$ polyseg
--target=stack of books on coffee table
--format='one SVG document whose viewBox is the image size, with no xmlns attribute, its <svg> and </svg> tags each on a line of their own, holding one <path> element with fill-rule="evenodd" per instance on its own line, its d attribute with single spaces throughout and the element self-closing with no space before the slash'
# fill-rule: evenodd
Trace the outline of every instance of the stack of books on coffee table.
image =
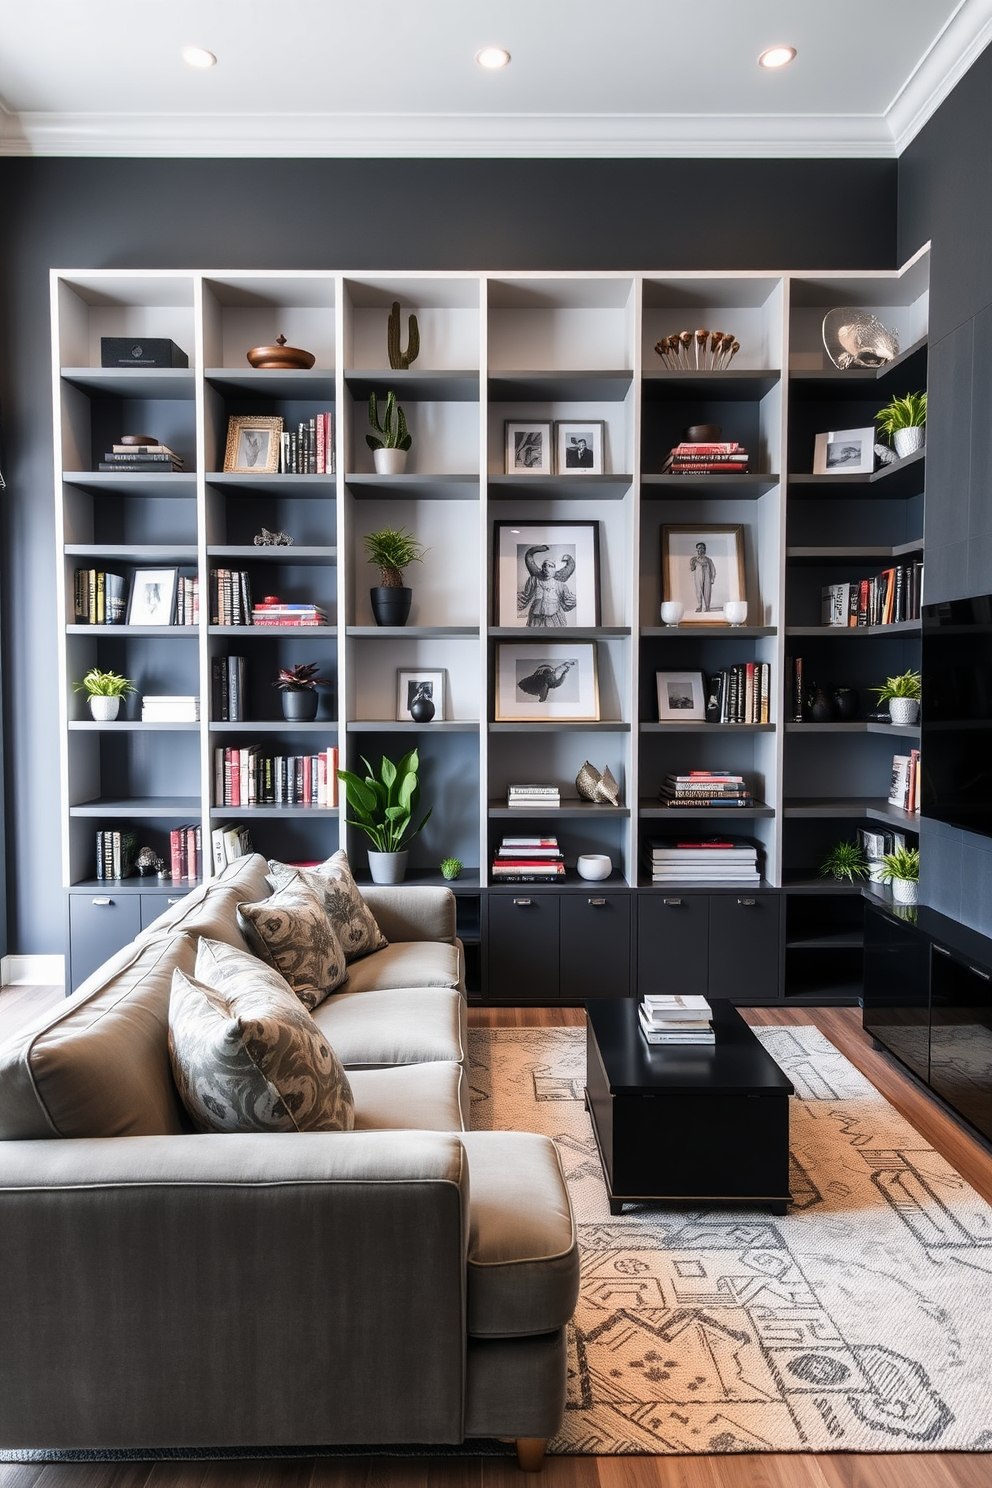
<svg viewBox="0 0 992 1488">
<path fill-rule="evenodd" d="M 642 1034 L 650 1045 L 670 1046 L 714 1044 L 715 1037 L 711 1022 L 711 1008 L 706 998 L 700 995 L 676 994 L 648 994 L 643 997 L 638 1010 Z"/>
</svg>

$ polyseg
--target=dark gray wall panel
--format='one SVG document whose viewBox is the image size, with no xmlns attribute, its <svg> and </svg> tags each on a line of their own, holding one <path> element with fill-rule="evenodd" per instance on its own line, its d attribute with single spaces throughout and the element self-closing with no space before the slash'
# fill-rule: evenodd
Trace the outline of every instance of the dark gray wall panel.
<svg viewBox="0 0 992 1488">
<path fill-rule="evenodd" d="M 930 603 L 960 596 L 966 592 L 969 513 L 967 498 L 971 476 L 971 435 L 974 331 L 970 320 L 937 342 L 930 351 L 928 378 L 934 396 L 928 398 L 927 441 L 927 490 L 925 514 L 926 566 L 925 575 L 925 600 Z"/>
</svg>

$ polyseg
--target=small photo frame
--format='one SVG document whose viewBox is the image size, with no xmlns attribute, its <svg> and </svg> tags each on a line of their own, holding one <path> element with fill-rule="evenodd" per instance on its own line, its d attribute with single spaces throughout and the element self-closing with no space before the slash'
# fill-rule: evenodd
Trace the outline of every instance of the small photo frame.
<svg viewBox="0 0 992 1488">
<path fill-rule="evenodd" d="M 683 604 L 682 625 L 727 625 L 723 606 L 729 601 L 745 601 L 744 526 L 692 525 L 662 526 L 662 600 L 678 600 Z"/>
<path fill-rule="evenodd" d="M 175 622 L 175 607 L 178 582 L 178 567 L 135 569 L 132 577 L 126 623 L 130 626 L 169 626 Z"/>
<path fill-rule="evenodd" d="M 505 643 L 497 644 L 495 715 L 497 721 L 548 721 L 565 722 L 598 721 L 600 717 L 596 647 L 594 642 L 564 642 L 545 645 Z"/>
<path fill-rule="evenodd" d="M 553 470 L 552 422 L 518 421 L 509 421 L 505 421 L 505 471 L 511 475 L 550 475 Z"/>
<path fill-rule="evenodd" d="M 583 628 L 600 625 L 599 522 L 593 521 L 546 520 L 541 522 L 503 521 L 494 522 L 493 559 L 494 624 L 498 627 L 512 627 L 526 630 Z"/>
<path fill-rule="evenodd" d="M 604 474 L 604 421 L 590 420 L 572 421 L 558 421 L 555 425 L 557 472 L 562 475 Z"/>
<path fill-rule="evenodd" d="M 659 721 L 684 722 L 706 722 L 705 709 L 706 700 L 703 673 L 696 671 L 682 672 L 656 672 L 658 715 Z"/>
<path fill-rule="evenodd" d="M 283 430 L 283 418 L 276 416 L 231 416 L 228 421 L 227 440 L 223 468 L 225 473 L 253 474 L 278 473 L 281 434 Z"/>
<path fill-rule="evenodd" d="M 815 436 L 813 473 L 827 475 L 871 474 L 874 469 L 874 443 L 878 437 L 877 430 L 872 427 L 820 433 Z"/>
<path fill-rule="evenodd" d="M 444 671 L 425 671 L 397 670 L 397 701 L 396 716 L 398 722 L 439 723 L 444 720 Z M 414 704 L 421 701 L 431 702 L 435 711 L 430 719 L 415 718 L 411 710 Z"/>
</svg>

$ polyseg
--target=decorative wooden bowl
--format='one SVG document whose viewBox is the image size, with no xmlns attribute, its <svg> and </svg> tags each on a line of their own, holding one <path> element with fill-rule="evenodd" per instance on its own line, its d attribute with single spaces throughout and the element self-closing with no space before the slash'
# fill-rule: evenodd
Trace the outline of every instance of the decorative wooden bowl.
<svg viewBox="0 0 992 1488">
<path fill-rule="evenodd" d="M 247 352 L 247 360 L 254 369 L 288 369 L 307 370 L 313 367 L 316 359 L 314 355 L 304 350 L 287 345 L 285 337 L 280 334 L 275 345 L 260 346 L 253 348 Z"/>
</svg>

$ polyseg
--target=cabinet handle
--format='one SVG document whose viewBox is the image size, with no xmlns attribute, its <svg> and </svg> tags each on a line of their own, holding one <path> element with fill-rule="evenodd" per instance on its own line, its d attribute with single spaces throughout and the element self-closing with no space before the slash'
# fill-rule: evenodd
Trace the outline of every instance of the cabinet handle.
<svg viewBox="0 0 992 1488">
<path fill-rule="evenodd" d="M 529 898 L 515 899 L 512 901 L 515 906 L 530 906 L 533 901 Z"/>
<path fill-rule="evenodd" d="M 110 906 L 114 903 L 111 897 L 97 897 L 92 900 L 92 905 L 103 907 Z"/>
<path fill-rule="evenodd" d="M 674 907 L 681 906 L 683 902 L 681 898 L 664 898 L 662 902 L 665 905 Z"/>
<path fill-rule="evenodd" d="M 936 944 L 932 944 L 932 950 L 937 954 L 950 958 L 950 952 L 945 948 Z"/>
<path fill-rule="evenodd" d="M 988 981 L 990 980 L 990 973 L 970 964 L 969 966 L 969 970 L 983 980 Z"/>
<path fill-rule="evenodd" d="M 182 902 L 182 897 L 175 897 L 167 896 L 167 904 L 172 905 L 178 904 Z"/>
<path fill-rule="evenodd" d="M 757 903 L 754 897 L 743 898 L 739 897 L 737 901 L 739 905 L 753 907 Z"/>
<path fill-rule="evenodd" d="M 589 905 L 598 907 L 603 906 L 607 903 L 604 898 L 591 898 L 587 901 Z"/>
</svg>

